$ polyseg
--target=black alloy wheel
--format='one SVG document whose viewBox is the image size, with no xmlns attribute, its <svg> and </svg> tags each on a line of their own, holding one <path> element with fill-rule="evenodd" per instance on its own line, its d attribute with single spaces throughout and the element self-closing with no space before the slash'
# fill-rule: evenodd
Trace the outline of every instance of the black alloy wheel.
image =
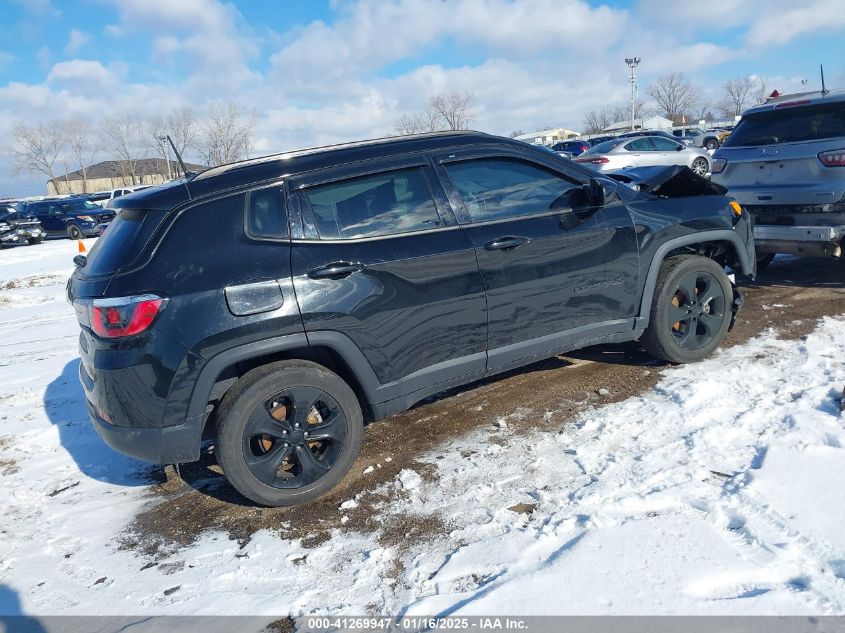
<svg viewBox="0 0 845 633">
<path fill-rule="evenodd" d="M 667 313 L 667 323 L 677 344 L 684 349 L 695 350 L 706 347 L 719 334 L 726 316 L 729 302 L 720 283 L 711 273 L 704 271 L 696 271 L 685 276 L 678 282 Z"/>
<path fill-rule="evenodd" d="M 243 440 L 244 458 L 248 469 L 261 483 L 276 488 L 299 488 L 313 483 L 328 473 L 341 454 L 347 433 L 347 423 L 345 415 L 335 399 L 317 388 L 298 386 L 283 391 L 266 400 L 256 408 L 246 424 Z"/>
</svg>

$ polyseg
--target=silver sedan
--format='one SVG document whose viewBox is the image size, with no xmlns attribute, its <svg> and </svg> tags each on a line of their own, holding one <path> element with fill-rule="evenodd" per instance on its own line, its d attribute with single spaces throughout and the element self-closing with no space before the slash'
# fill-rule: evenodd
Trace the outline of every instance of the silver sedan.
<svg viewBox="0 0 845 633">
<path fill-rule="evenodd" d="M 688 167 L 699 176 L 705 176 L 710 170 L 710 156 L 703 148 L 690 147 L 662 136 L 646 136 L 630 138 L 617 138 L 598 144 L 575 158 L 576 162 L 603 172 L 635 167 L 683 165 Z"/>
</svg>

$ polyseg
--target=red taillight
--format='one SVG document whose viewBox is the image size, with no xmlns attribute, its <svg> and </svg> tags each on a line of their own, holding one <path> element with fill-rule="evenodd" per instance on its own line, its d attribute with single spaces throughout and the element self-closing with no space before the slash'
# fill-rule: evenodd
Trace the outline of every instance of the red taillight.
<svg viewBox="0 0 845 633">
<path fill-rule="evenodd" d="M 610 162 L 608 158 L 604 157 L 580 157 L 576 158 L 576 162 L 582 163 L 599 164 L 605 164 Z"/>
<path fill-rule="evenodd" d="M 822 164 L 828 167 L 845 167 L 845 148 L 826 151 L 818 154 L 818 158 Z"/>
<path fill-rule="evenodd" d="M 91 326 L 96 335 L 103 338 L 116 338 L 136 335 L 146 330 L 152 323 L 167 301 L 154 295 L 142 295 L 140 296 L 105 299 L 94 299 L 91 305 Z"/>
</svg>

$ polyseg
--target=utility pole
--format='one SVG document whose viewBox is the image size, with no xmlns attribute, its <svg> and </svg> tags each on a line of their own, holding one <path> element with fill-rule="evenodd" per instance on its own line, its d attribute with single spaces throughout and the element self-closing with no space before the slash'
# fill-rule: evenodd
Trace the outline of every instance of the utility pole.
<svg viewBox="0 0 845 633">
<path fill-rule="evenodd" d="M 637 91 L 636 76 L 635 70 L 641 60 L 640 57 L 625 58 L 626 63 L 630 69 L 631 73 L 630 77 L 631 89 L 631 131 L 634 131 L 635 127 L 634 123 L 635 117 L 635 107 Z"/>
</svg>

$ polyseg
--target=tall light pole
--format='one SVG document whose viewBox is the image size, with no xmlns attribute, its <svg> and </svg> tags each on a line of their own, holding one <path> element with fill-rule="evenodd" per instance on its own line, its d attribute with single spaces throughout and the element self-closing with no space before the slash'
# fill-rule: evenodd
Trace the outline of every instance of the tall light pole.
<svg viewBox="0 0 845 633">
<path fill-rule="evenodd" d="M 625 58 L 626 63 L 630 69 L 631 73 L 630 79 L 631 87 L 631 130 L 633 131 L 635 127 L 634 125 L 635 115 L 635 106 L 637 89 L 635 69 L 641 61 L 641 57 Z"/>
</svg>

